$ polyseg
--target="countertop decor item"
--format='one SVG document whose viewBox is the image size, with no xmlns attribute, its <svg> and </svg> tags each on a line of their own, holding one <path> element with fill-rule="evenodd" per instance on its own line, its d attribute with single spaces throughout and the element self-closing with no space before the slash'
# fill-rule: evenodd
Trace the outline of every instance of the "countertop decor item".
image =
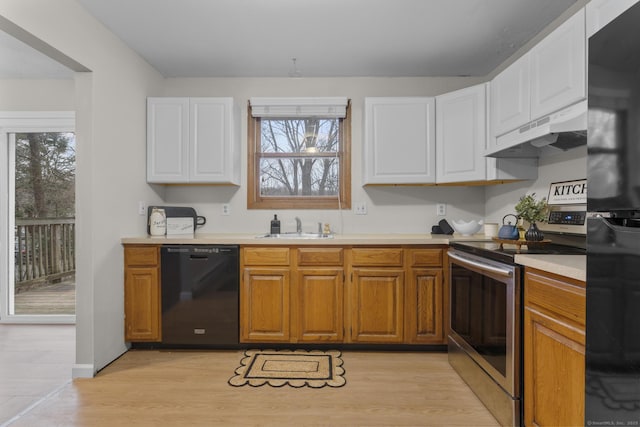
<svg viewBox="0 0 640 427">
<path fill-rule="evenodd" d="M 453 227 L 456 231 L 464 236 L 472 235 L 478 232 L 482 228 L 483 224 L 483 220 L 478 221 L 474 220 L 469 221 L 457 220 L 452 220 L 451 223 Z"/>
<path fill-rule="evenodd" d="M 346 384 L 344 376 L 343 362 L 341 358 L 341 352 L 336 350 L 325 351 L 287 350 L 246 350 L 244 356 L 235 372 L 236 375 L 228 380 L 229 384 L 236 387 L 247 385 L 257 387 L 267 384 L 273 387 L 281 387 L 287 384 L 292 387 L 298 388 L 306 386 L 313 388 L 319 388 L 327 386 L 334 387 L 340 387 Z"/>
<path fill-rule="evenodd" d="M 507 221 L 507 217 L 513 217 L 517 223 L 518 218 L 512 214 L 508 214 L 503 217 L 503 224 L 500 228 L 497 236 L 501 239 L 514 240 L 518 240 L 518 230 L 516 225 L 511 225 L 511 221 Z"/>
<path fill-rule="evenodd" d="M 516 203 L 515 209 L 518 216 L 526 221 L 530 224 L 528 229 L 525 234 L 525 239 L 528 241 L 540 241 L 544 239 L 542 231 L 538 229 L 536 223 L 545 221 L 547 219 L 548 209 L 547 201 L 545 197 L 537 201 L 533 192 L 532 194 L 522 196 L 517 204 Z"/>
</svg>

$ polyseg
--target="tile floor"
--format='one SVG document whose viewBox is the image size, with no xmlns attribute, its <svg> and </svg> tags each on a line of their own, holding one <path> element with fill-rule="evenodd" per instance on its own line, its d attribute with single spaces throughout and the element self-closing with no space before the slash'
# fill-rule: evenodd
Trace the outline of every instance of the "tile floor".
<svg viewBox="0 0 640 427">
<path fill-rule="evenodd" d="M 75 325 L 52 325 L 0 324 L 0 427 L 10 425 L 11 420 L 37 403 L 43 398 L 71 381 L 71 373 L 75 358 Z"/>
</svg>

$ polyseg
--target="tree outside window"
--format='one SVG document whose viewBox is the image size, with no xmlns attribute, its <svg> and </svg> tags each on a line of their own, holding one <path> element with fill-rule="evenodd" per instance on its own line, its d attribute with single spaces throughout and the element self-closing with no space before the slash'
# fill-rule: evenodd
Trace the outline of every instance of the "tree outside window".
<svg viewBox="0 0 640 427">
<path fill-rule="evenodd" d="M 326 117 L 265 118 L 253 117 L 249 114 L 250 119 L 249 132 L 249 208 L 303 208 L 350 208 L 349 114 L 344 118 Z"/>
</svg>

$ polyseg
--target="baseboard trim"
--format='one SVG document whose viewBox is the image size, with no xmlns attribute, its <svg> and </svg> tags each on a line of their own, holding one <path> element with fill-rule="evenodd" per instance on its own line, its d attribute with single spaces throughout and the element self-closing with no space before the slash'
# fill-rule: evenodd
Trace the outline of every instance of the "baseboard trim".
<svg viewBox="0 0 640 427">
<path fill-rule="evenodd" d="M 72 368 L 72 378 L 92 378 L 95 376 L 94 365 L 92 364 L 75 364 Z"/>
</svg>

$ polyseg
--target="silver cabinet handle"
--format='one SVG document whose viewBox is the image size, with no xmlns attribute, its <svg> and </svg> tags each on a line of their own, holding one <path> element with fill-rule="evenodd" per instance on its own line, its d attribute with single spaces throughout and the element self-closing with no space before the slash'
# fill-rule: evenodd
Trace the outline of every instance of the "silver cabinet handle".
<svg viewBox="0 0 640 427">
<path fill-rule="evenodd" d="M 449 257 L 452 258 L 461 263 L 478 268 L 482 270 L 488 271 L 504 276 L 509 277 L 513 276 L 513 271 L 510 269 L 505 269 L 491 265 L 485 264 L 477 261 L 471 260 L 461 256 L 455 254 L 451 252 L 448 252 Z"/>
</svg>

